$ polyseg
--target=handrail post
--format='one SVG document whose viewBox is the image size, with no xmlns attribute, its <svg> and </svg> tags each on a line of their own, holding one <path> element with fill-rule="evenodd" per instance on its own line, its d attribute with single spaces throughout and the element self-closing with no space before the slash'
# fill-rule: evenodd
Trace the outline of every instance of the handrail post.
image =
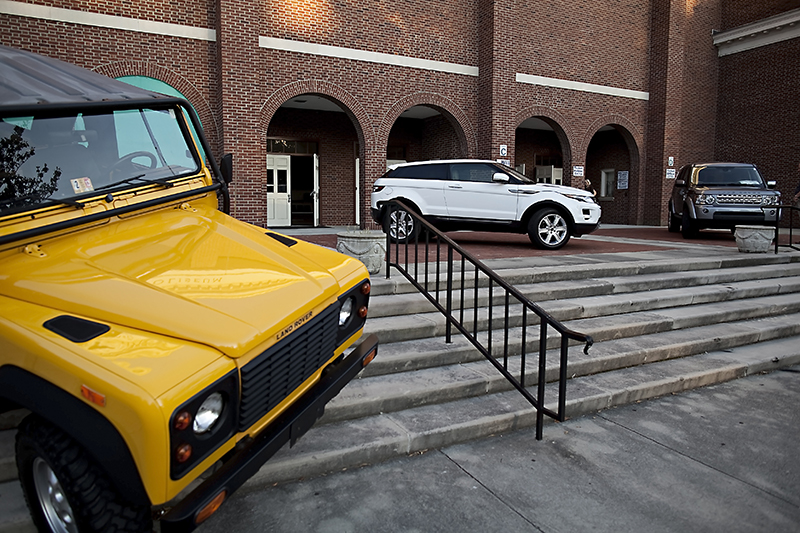
<svg viewBox="0 0 800 533">
<path fill-rule="evenodd" d="M 446 344 L 452 344 L 451 332 L 452 328 L 451 324 L 452 308 L 452 289 L 453 267 L 453 251 L 452 247 L 448 247 L 447 260 L 447 279 L 446 283 L 447 287 L 446 300 Z"/>
</svg>

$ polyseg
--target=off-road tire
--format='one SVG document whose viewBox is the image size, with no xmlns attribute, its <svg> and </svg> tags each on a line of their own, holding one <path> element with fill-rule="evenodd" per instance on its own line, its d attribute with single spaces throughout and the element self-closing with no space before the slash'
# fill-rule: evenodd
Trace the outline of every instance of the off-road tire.
<svg viewBox="0 0 800 533">
<path fill-rule="evenodd" d="M 530 219 L 528 225 L 528 236 L 533 245 L 541 249 L 554 250 L 559 249 L 566 245 L 570 239 L 570 235 L 569 224 L 561 212 L 554 208 L 550 207 L 545 207 L 535 212 Z"/>
<path fill-rule="evenodd" d="M 137 505 L 123 500 L 104 472 L 84 449 L 67 434 L 36 415 L 29 415 L 20 425 L 16 442 L 16 459 L 23 492 L 34 522 L 40 532 L 120 533 L 125 532 L 140 533 L 153 531 L 150 505 Z M 43 472 L 48 474 L 47 483 L 42 476 Z"/>
<path fill-rule="evenodd" d="M 390 238 L 391 242 L 398 242 L 402 244 L 408 242 L 414 242 L 420 233 L 420 224 L 404 209 L 399 207 L 390 211 L 388 208 L 384 219 L 384 231 Z"/>
<path fill-rule="evenodd" d="M 681 218 L 676 215 L 673 211 L 671 207 L 668 210 L 668 231 L 671 233 L 677 233 L 681 231 Z"/>
<path fill-rule="evenodd" d="M 698 237 L 698 230 L 696 222 L 692 219 L 688 212 L 689 211 L 685 207 L 682 215 L 681 232 L 684 239 L 692 239 Z"/>
</svg>

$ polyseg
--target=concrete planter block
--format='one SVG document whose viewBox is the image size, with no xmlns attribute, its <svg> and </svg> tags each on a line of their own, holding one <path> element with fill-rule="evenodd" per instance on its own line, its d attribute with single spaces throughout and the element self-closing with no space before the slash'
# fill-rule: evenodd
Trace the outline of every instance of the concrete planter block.
<svg viewBox="0 0 800 533">
<path fill-rule="evenodd" d="M 381 271 L 385 258 L 386 248 L 386 236 L 383 232 L 374 230 L 358 230 L 337 233 L 337 251 L 358 259 L 364 263 L 370 274 L 375 274 Z"/>
<path fill-rule="evenodd" d="M 739 251 L 749 253 L 764 253 L 768 252 L 772 243 L 775 233 L 775 228 L 767 226 L 736 226 L 735 235 L 736 240 Z"/>
</svg>

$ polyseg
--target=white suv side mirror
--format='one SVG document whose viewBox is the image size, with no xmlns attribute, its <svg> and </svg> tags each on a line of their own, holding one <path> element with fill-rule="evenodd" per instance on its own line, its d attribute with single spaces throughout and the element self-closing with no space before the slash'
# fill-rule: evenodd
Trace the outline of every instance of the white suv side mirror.
<svg viewBox="0 0 800 533">
<path fill-rule="evenodd" d="M 501 172 L 495 172 L 492 177 L 492 181 L 498 183 L 507 183 L 510 181 L 510 177 L 506 174 Z"/>
</svg>

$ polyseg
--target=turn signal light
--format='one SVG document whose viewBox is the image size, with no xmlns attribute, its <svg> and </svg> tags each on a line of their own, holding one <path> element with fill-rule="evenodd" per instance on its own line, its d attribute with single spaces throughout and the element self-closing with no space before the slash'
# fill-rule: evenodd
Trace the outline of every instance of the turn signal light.
<svg viewBox="0 0 800 533">
<path fill-rule="evenodd" d="M 227 495 L 227 491 L 225 490 L 219 494 L 209 503 L 198 512 L 195 519 L 195 524 L 199 525 L 217 511 L 225 500 Z"/>
<path fill-rule="evenodd" d="M 191 414 L 187 411 L 182 411 L 175 417 L 174 422 L 174 426 L 177 431 L 182 431 L 188 428 L 191 423 L 192 419 Z"/>
<path fill-rule="evenodd" d="M 367 317 L 368 310 L 366 306 L 361 306 L 358 310 L 358 314 L 361 319 L 362 317 L 362 319 Z"/>
<path fill-rule="evenodd" d="M 192 453 L 192 449 L 191 445 L 187 444 L 183 444 L 177 448 L 176 453 L 176 459 L 179 463 L 183 463 L 187 461 L 191 457 Z"/>
<path fill-rule="evenodd" d="M 365 367 L 376 357 L 377 353 L 377 349 L 373 349 L 371 352 L 366 355 L 362 361 L 362 367 Z"/>
<path fill-rule="evenodd" d="M 367 281 L 362 284 L 361 289 L 361 293 L 365 295 L 369 294 L 371 290 L 371 286 L 370 282 Z"/>
</svg>

